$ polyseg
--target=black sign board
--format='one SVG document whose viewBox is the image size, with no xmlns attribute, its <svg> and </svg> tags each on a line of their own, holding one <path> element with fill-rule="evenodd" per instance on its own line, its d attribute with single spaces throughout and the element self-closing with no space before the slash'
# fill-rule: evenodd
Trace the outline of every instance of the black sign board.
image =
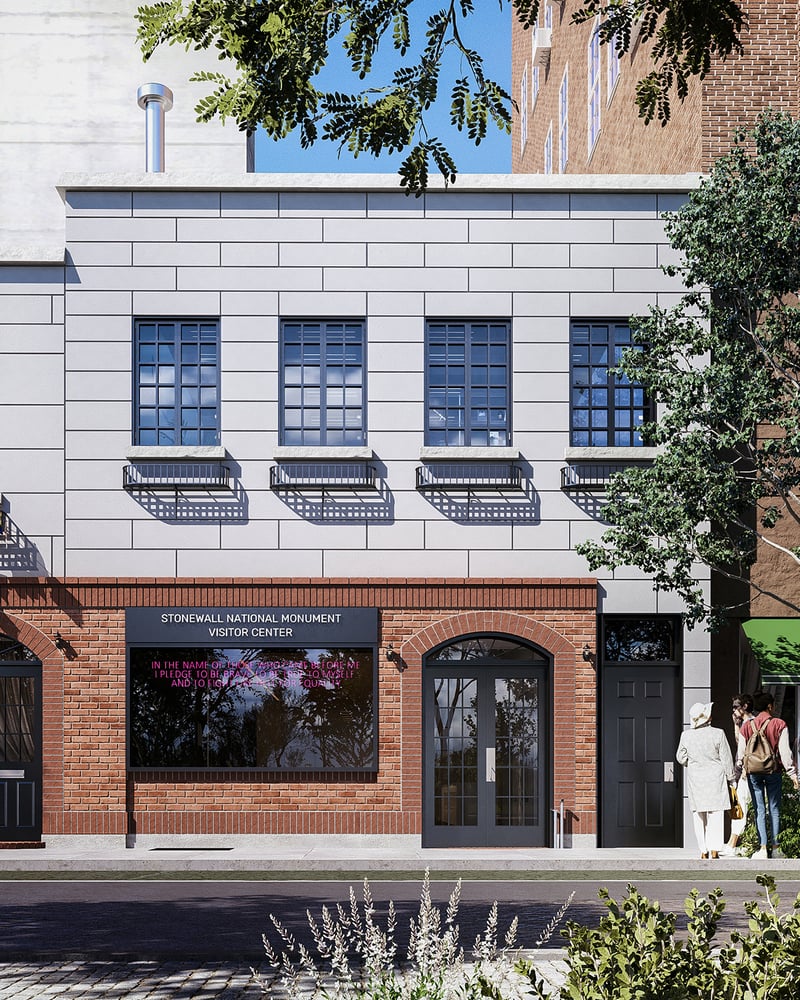
<svg viewBox="0 0 800 1000">
<path fill-rule="evenodd" d="M 236 646 L 243 648 L 252 645 L 319 647 L 334 645 L 375 645 L 378 639 L 378 614 L 376 609 L 350 608 L 274 608 L 240 607 L 214 608 L 193 607 L 189 608 L 126 608 L 126 640 L 129 645 Z"/>
</svg>

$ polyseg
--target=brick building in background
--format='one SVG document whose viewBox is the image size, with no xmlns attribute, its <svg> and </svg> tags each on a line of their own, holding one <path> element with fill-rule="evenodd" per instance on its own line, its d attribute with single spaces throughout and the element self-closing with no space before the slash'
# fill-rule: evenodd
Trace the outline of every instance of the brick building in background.
<svg viewBox="0 0 800 1000">
<path fill-rule="evenodd" d="M 635 83 L 652 68 L 651 45 L 635 38 L 628 52 L 619 58 L 610 46 L 600 46 L 595 33 L 599 19 L 577 26 L 570 21 L 581 5 L 577 0 L 559 3 L 543 1 L 537 30 L 525 31 L 514 21 L 512 31 L 512 94 L 516 101 L 513 126 L 512 169 L 515 174 L 616 174 L 708 171 L 716 158 L 730 148 L 736 130 L 747 126 L 766 108 L 800 114 L 800 8 L 794 0 L 742 1 L 749 23 L 742 36 L 745 53 L 714 62 L 705 79 L 691 78 L 686 100 L 671 99 L 671 119 L 664 127 L 656 120 L 645 126 L 635 105 Z M 777 549 L 762 544 L 750 577 L 754 585 L 749 595 L 741 590 L 731 597 L 728 583 L 714 580 L 715 595 L 720 603 L 744 601 L 737 619 L 713 639 L 711 690 L 715 700 L 726 703 L 734 689 L 772 688 L 779 708 L 796 734 L 800 713 L 800 590 L 795 563 Z M 791 547 L 800 544 L 797 519 L 790 514 L 771 531 L 776 543 Z M 796 649 L 792 662 L 787 662 L 786 648 Z M 756 658 L 749 638 L 760 643 Z"/>
<path fill-rule="evenodd" d="M 743 1 L 750 23 L 742 37 L 745 54 L 714 63 L 704 81 L 692 77 L 686 101 L 671 101 L 672 118 L 664 128 L 657 120 L 646 126 L 638 116 L 635 100 L 635 83 L 651 69 L 650 43 L 633 42 L 629 52 L 618 58 L 609 46 L 599 46 L 594 38 L 596 21 L 577 26 L 570 19 L 581 4 L 576 0 L 559 3 L 543 0 L 538 29 L 525 31 L 514 21 L 512 29 L 512 95 L 517 103 L 513 126 L 512 167 L 513 173 L 677 173 L 707 170 L 715 158 L 730 147 L 734 132 L 767 107 L 797 114 L 799 105 L 800 38 L 798 4 L 792 0 Z"/>
</svg>

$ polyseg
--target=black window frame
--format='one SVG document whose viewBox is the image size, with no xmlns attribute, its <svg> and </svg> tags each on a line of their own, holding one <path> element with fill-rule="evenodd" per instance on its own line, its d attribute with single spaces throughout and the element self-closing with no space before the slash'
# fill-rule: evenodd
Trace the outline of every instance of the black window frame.
<svg viewBox="0 0 800 1000">
<path fill-rule="evenodd" d="M 279 394 L 280 400 L 279 441 L 282 446 L 329 446 L 350 447 L 367 445 L 367 331 L 365 318 L 282 318 L 280 324 L 279 347 Z M 319 327 L 320 346 L 319 369 L 319 428 L 305 424 L 305 414 L 312 409 L 302 397 L 306 388 L 314 389 L 313 382 L 306 386 L 303 373 L 299 383 L 287 383 L 287 372 L 290 363 L 287 359 L 288 349 L 294 342 L 287 343 L 287 332 L 293 327 L 300 327 L 298 346 L 302 355 L 305 328 Z M 329 372 L 338 367 L 360 367 L 360 398 L 358 404 L 348 403 L 346 396 L 348 385 L 344 373 L 341 382 L 331 380 Z M 347 327 L 358 327 L 360 335 L 359 345 L 360 363 L 347 365 Z M 341 345 L 329 341 L 329 335 L 337 328 L 342 328 L 342 358 L 335 363 L 331 356 L 333 348 Z M 347 412 L 360 411 L 360 425 L 353 430 L 352 438 L 348 441 Z M 342 402 L 340 406 L 329 405 L 326 396 L 340 384 L 342 388 Z M 301 417 L 299 427 L 287 426 L 287 413 L 298 411 Z M 342 427 L 331 426 L 330 417 L 336 411 L 342 411 Z M 298 388 L 301 399 L 295 403 L 290 392 Z M 290 433 L 299 435 L 300 440 L 292 440 L 286 435 Z M 305 367 L 301 360 L 300 367 Z"/>
<path fill-rule="evenodd" d="M 506 447 L 512 445 L 512 379 L 513 375 L 512 354 L 512 326 L 509 318 L 482 318 L 460 319 L 426 319 L 425 338 L 425 394 L 424 441 L 427 446 L 440 447 Z M 504 332 L 502 344 L 505 352 L 505 380 L 503 386 L 493 381 L 489 370 L 500 366 L 491 362 L 491 328 L 502 328 Z M 447 356 L 449 331 L 457 332 L 458 328 L 464 329 L 464 365 L 449 361 Z M 487 359 L 485 363 L 472 360 L 471 353 L 467 348 L 481 346 L 472 343 L 472 335 L 477 328 L 487 328 Z M 450 381 L 446 373 L 444 383 L 433 379 L 434 370 L 440 368 L 464 368 L 464 382 Z M 434 403 L 435 393 L 440 391 L 445 395 L 463 390 L 462 405 L 451 405 L 446 398 L 443 404 Z M 449 411 L 463 411 L 463 426 L 449 425 Z M 437 338 L 444 334 L 445 357 L 442 361 L 434 355 L 434 348 L 438 346 Z M 487 367 L 487 380 L 478 384 L 472 376 L 473 368 L 478 370 Z M 432 413 L 444 410 L 444 426 L 432 427 Z M 473 422 L 473 410 L 487 410 L 485 425 Z M 492 410 L 506 414 L 504 424 L 492 422 Z M 502 389 L 504 393 L 504 402 L 492 401 L 491 393 Z M 505 439 L 492 443 L 490 438 L 493 431 L 503 434 Z M 475 441 L 475 436 L 485 434 L 487 441 Z M 480 401 L 479 393 L 486 391 L 486 402 Z M 462 440 L 446 440 L 461 435 Z"/>
<path fill-rule="evenodd" d="M 644 351 L 647 346 L 633 343 L 629 319 L 573 319 L 570 324 L 570 445 L 574 447 L 645 447 L 639 428 L 654 418 L 654 403 L 641 385 L 612 374 L 609 369 L 616 365 L 623 350 L 630 348 Z M 605 346 L 608 359 L 603 363 L 592 359 L 593 347 L 600 351 Z M 617 420 L 624 414 L 630 415 L 629 425 L 617 428 Z M 594 370 L 606 369 L 604 381 L 594 382 Z M 629 393 L 629 403 L 617 403 L 617 393 Z M 605 424 L 594 422 L 594 414 L 605 414 Z M 578 331 L 585 331 L 586 339 L 579 343 L 576 339 Z M 586 358 L 578 360 L 578 350 L 586 349 Z M 576 421 L 577 414 L 585 414 L 585 424 Z M 587 369 L 586 382 L 576 371 Z M 578 402 L 580 393 L 586 392 L 586 403 Z M 605 339 L 599 338 L 602 329 L 608 330 Z M 615 330 L 625 331 L 625 335 L 617 338 Z M 599 402 L 605 392 L 605 404 Z M 605 441 L 598 440 L 605 433 Z"/>
<path fill-rule="evenodd" d="M 156 447 L 198 447 L 219 446 L 221 438 L 221 353 L 220 320 L 215 317 L 143 317 L 134 319 L 132 372 L 133 426 L 133 444 Z M 161 383 L 158 369 L 161 363 L 159 346 L 161 327 L 172 327 L 174 331 L 173 344 L 178 346 L 180 357 L 174 356 L 171 365 L 174 371 L 172 381 Z M 193 363 L 188 356 L 184 363 L 183 350 L 193 347 L 187 332 L 196 327 L 197 360 Z M 201 348 L 204 342 L 208 346 L 213 340 L 214 360 L 203 363 Z M 153 404 L 142 405 L 142 390 L 147 386 L 153 386 L 155 393 Z M 156 412 L 153 426 L 143 426 L 142 413 L 151 409 Z M 160 400 L 160 389 L 170 389 L 175 393 L 172 405 Z M 142 370 L 149 367 L 157 369 L 153 381 L 142 382 Z M 184 416 L 195 408 L 198 412 L 197 419 L 189 427 L 184 427 Z M 196 402 L 183 402 L 184 390 L 197 389 Z M 203 390 L 213 387 L 214 403 L 202 402 Z M 174 412 L 172 424 L 160 423 L 160 413 Z M 143 339 L 143 327 L 156 327 L 154 338 Z M 145 346 L 155 344 L 155 353 L 153 359 L 145 359 Z M 204 368 L 209 368 L 214 367 L 214 381 L 204 381 Z M 195 377 L 184 382 L 184 368 L 189 373 L 194 368 L 198 369 Z M 213 424 L 204 423 L 203 410 L 207 413 L 213 410 Z M 167 433 L 171 429 L 173 437 L 171 441 L 160 440 L 162 432 Z M 183 440 L 191 433 L 196 433 L 197 441 Z M 144 439 L 152 435 L 156 439 L 152 441 Z M 163 343 L 168 344 L 170 339 L 165 337 Z M 209 328 L 213 328 L 213 335 L 209 335 Z M 184 342 L 184 330 L 188 335 Z"/>
</svg>

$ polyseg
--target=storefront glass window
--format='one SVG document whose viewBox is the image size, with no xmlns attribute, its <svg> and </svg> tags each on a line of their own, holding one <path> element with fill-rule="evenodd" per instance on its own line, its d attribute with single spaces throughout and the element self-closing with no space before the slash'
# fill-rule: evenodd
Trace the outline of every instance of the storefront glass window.
<svg viewBox="0 0 800 1000">
<path fill-rule="evenodd" d="M 308 770 L 359 771 L 377 769 L 374 653 L 372 648 L 269 648 L 247 649 L 222 648 L 132 647 L 130 653 L 129 759 L 131 768 L 262 768 L 272 770 Z"/>
</svg>

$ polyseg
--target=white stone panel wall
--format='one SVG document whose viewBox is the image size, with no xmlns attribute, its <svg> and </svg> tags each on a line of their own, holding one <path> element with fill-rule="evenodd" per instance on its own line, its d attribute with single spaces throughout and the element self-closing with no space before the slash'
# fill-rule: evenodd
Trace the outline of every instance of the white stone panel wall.
<svg viewBox="0 0 800 1000">
<path fill-rule="evenodd" d="M 42 544 L 33 561 L 0 564 L 0 572 L 44 571 L 72 575 L 492 576 L 585 576 L 588 570 L 573 546 L 602 532 L 598 501 L 567 495 L 560 488 L 569 423 L 569 335 L 571 318 L 624 318 L 681 291 L 658 267 L 669 256 L 659 212 L 682 198 L 674 179 L 660 192 L 656 180 L 610 179 L 584 190 L 575 178 L 559 181 L 567 190 L 536 190 L 532 179 L 474 179 L 459 190 L 436 190 L 417 200 L 398 193 L 391 178 L 259 178 L 203 187 L 173 179 L 67 183 L 67 267 L 0 268 L 5 419 L 0 449 L 1 490 L 8 514 Z M 132 439 L 132 329 L 135 318 L 218 318 L 221 332 L 221 427 L 235 489 L 228 495 L 147 498 L 122 490 L 122 471 Z M 415 487 L 424 435 L 425 324 L 427 319 L 508 319 L 512 329 L 512 427 L 524 470 L 525 494 L 473 499 L 420 494 Z M 365 321 L 368 443 L 379 475 L 376 495 L 321 497 L 272 493 L 268 484 L 279 428 L 279 331 L 281 318 L 342 318 Z M 622 569 L 601 581 L 601 610 L 630 613 L 679 610 L 671 595 L 655 595 L 638 572 Z M 36 496 L 27 514 L 21 500 Z"/>
</svg>

